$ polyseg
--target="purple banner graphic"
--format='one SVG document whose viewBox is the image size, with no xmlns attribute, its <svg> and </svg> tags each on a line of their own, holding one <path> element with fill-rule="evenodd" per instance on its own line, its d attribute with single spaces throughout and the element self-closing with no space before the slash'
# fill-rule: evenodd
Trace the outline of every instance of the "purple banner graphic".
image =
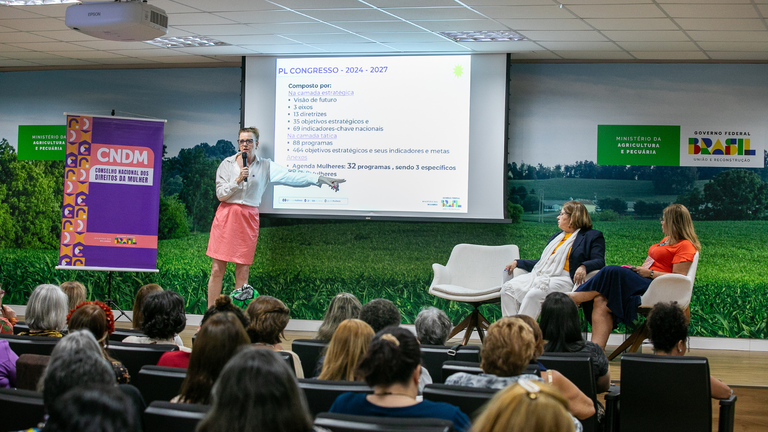
<svg viewBox="0 0 768 432">
<path fill-rule="evenodd" d="M 134 271 L 156 271 L 158 219 L 164 121 L 67 115 L 67 128 L 61 244 L 58 268 L 65 269 Z"/>
</svg>

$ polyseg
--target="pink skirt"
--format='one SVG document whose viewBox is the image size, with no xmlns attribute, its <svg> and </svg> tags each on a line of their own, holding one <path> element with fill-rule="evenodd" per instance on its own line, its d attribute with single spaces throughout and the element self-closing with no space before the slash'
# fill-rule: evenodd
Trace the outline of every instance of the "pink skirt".
<svg viewBox="0 0 768 432">
<path fill-rule="evenodd" d="M 222 261 L 248 265 L 252 264 L 257 243 L 259 228 L 259 212 L 257 207 L 222 202 L 217 209 L 210 233 L 209 242 L 206 255 Z"/>
</svg>

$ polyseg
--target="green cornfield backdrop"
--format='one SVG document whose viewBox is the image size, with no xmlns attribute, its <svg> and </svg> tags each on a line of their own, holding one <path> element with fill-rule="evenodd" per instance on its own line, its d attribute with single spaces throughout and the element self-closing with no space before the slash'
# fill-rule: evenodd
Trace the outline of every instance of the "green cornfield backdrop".
<svg viewBox="0 0 768 432">
<path fill-rule="evenodd" d="M 321 319 L 332 296 L 342 291 L 354 293 L 362 302 L 381 297 L 391 299 L 402 311 L 405 322 L 411 323 L 422 306 L 434 305 L 445 310 L 456 324 L 469 310 L 468 306 L 442 300 L 427 294 L 432 275 L 431 263 L 446 263 L 454 244 L 465 243 L 492 245 L 518 244 L 523 258 L 538 258 L 550 235 L 557 230 L 555 223 L 488 224 L 359 221 L 335 221 L 331 223 L 314 222 L 262 227 L 250 281 L 260 293 L 279 297 L 290 308 L 293 319 Z M 692 301 L 691 336 L 767 338 L 768 282 L 761 265 L 768 262 L 768 221 L 706 222 L 694 223 L 703 246 Z M 130 310 L 136 290 L 145 283 L 155 283 L 178 292 L 187 300 L 187 312 L 201 314 L 205 309 L 207 283 L 211 259 L 204 255 L 209 235 L 199 234 L 180 239 L 160 241 L 158 252 L 158 273 L 112 273 L 113 294 L 122 308 Z M 33 288 L 39 284 L 78 280 L 88 286 L 90 299 L 105 299 L 107 274 L 102 272 L 55 271 L 57 250 L 0 249 L 0 281 L 7 292 L 4 304 L 25 304 Z M 649 245 L 663 238 L 659 221 L 623 219 L 615 222 L 595 222 L 595 228 L 604 232 L 607 245 L 607 264 L 642 264 Z M 492 321 L 500 316 L 499 305 L 486 305 L 483 311 Z M 232 290 L 234 282 L 234 267 L 230 265 L 225 278 L 225 293 Z"/>
</svg>

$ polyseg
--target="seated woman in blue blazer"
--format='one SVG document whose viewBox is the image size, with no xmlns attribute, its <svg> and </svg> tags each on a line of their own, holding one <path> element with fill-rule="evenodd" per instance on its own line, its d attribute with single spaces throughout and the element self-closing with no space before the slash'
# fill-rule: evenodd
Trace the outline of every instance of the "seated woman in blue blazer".
<svg viewBox="0 0 768 432">
<path fill-rule="evenodd" d="M 577 201 L 568 201 L 563 206 L 558 218 L 558 226 L 561 230 L 550 238 L 539 260 L 527 260 L 517 259 L 504 268 L 510 275 L 516 267 L 530 272 L 511 279 L 503 284 L 501 292 L 501 303 L 503 316 L 522 314 L 537 318 L 540 313 L 544 298 L 551 292 L 571 292 L 575 285 L 584 283 L 587 273 L 605 267 L 605 241 L 602 233 L 592 228 L 592 222 L 588 212 L 584 205 Z"/>
</svg>

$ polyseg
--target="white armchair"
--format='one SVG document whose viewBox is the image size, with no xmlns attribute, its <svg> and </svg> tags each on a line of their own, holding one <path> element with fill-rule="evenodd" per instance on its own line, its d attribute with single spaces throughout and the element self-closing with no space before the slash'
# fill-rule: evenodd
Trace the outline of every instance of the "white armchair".
<svg viewBox="0 0 768 432">
<path fill-rule="evenodd" d="M 648 289 L 641 298 L 641 304 L 638 308 L 638 314 L 647 316 L 656 303 L 676 301 L 690 320 L 690 312 L 689 307 L 699 259 L 699 251 L 694 256 L 692 263 L 686 275 L 672 273 L 659 276 L 652 281 Z M 632 353 L 636 352 L 647 337 L 648 331 L 646 322 L 644 322 L 617 348 L 608 356 L 610 361 L 627 349 Z"/>
<path fill-rule="evenodd" d="M 491 323 L 479 312 L 478 307 L 484 304 L 495 303 L 499 302 L 501 285 L 508 277 L 503 268 L 513 260 L 519 258 L 519 250 L 516 245 L 488 246 L 465 244 L 460 244 L 455 246 L 446 265 L 433 264 L 434 278 L 429 289 L 430 294 L 449 300 L 469 303 L 474 308 L 472 313 L 455 326 L 449 337 L 453 337 L 461 331 L 466 329 L 463 342 L 466 346 L 472 333 L 476 328 L 482 342 L 485 331 Z"/>
</svg>

